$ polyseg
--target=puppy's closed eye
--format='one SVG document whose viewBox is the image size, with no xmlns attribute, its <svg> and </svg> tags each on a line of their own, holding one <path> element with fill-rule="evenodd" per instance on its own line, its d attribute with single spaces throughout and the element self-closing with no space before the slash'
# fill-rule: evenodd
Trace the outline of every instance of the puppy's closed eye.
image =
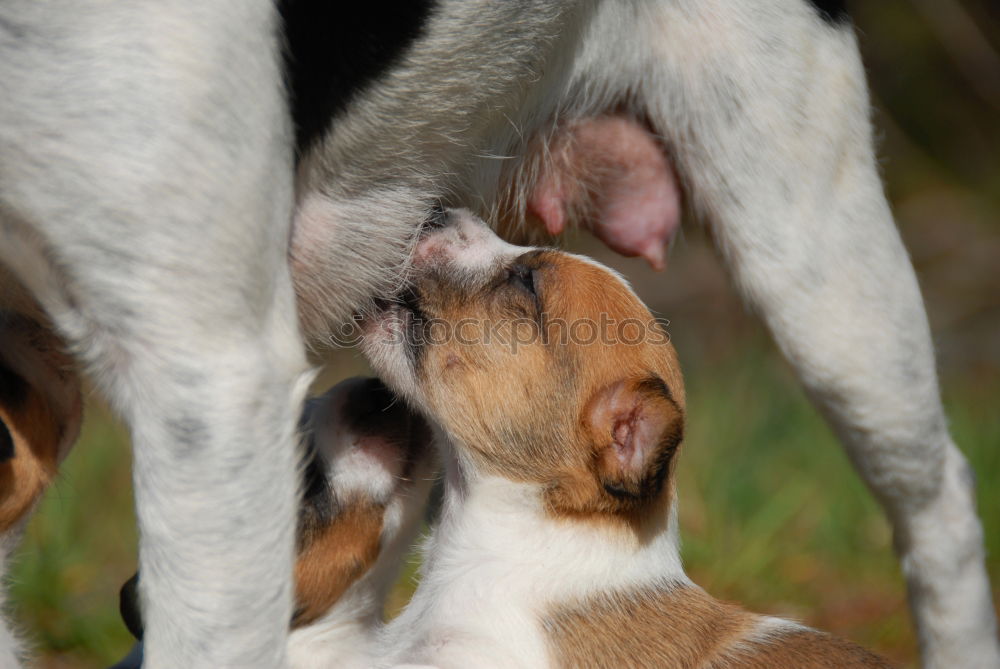
<svg viewBox="0 0 1000 669">
<path fill-rule="evenodd" d="M 522 264 L 516 264 L 509 269 L 508 278 L 508 283 L 526 291 L 532 296 L 537 298 L 537 293 L 535 283 L 535 271 L 531 268 Z"/>
</svg>

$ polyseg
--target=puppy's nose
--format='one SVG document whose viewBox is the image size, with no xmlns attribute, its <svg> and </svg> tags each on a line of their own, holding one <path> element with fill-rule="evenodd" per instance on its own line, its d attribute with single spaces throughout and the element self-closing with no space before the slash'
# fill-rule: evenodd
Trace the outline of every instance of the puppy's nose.
<svg viewBox="0 0 1000 669">
<path fill-rule="evenodd" d="M 438 207 L 430 216 L 421 230 L 413 258 L 415 267 L 419 268 L 435 257 L 440 258 L 452 246 L 468 243 L 467 229 L 470 222 L 466 219 L 475 220 L 467 210 Z"/>
</svg>

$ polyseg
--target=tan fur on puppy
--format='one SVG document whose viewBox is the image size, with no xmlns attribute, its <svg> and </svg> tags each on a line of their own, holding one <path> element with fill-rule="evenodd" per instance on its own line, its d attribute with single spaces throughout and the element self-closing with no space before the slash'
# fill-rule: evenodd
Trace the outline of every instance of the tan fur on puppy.
<svg viewBox="0 0 1000 669">
<path fill-rule="evenodd" d="M 660 496 L 670 460 L 661 456 L 674 450 L 681 442 L 685 393 L 676 358 L 665 332 L 647 331 L 658 328 L 649 312 L 621 281 L 609 281 L 606 269 L 552 250 L 525 253 L 517 262 L 519 271 L 531 272 L 540 297 L 536 299 L 505 279 L 465 288 L 434 279 L 419 284 L 420 308 L 426 319 L 469 324 L 466 334 L 479 324 L 497 324 L 491 343 L 466 347 L 458 337 L 424 349 L 427 401 L 442 412 L 444 421 L 471 450 L 470 454 L 482 468 L 525 481 L 546 482 L 549 505 L 553 515 L 588 516 L 595 520 L 622 520 L 634 525 L 641 522 L 647 505 Z M 645 410 L 661 422 L 663 443 L 649 462 L 656 478 L 643 482 L 628 480 L 632 475 L 616 469 L 610 454 L 613 423 L 621 418 L 599 410 L 614 394 L 641 394 Z M 627 323 L 638 332 L 631 336 L 655 336 L 667 345 L 660 348 L 634 346 L 600 347 L 600 355 L 594 355 L 598 343 L 573 343 L 570 328 L 585 321 L 600 326 L 596 315 L 604 313 L 614 324 Z M 516 350 L 517 365 L 511 364 L 510 342 L 533 339 Z M 640 495 L 613 492 L 641 484 L 649 488 Z M 590 419 L 575 419 L 597 411 Z M 653 463 L 664 466 L 654 473 Z"/>
<path fill-rule="evenodd" d="M 572 668 L 629 667 L 635 669 L 694 669 L 698 667 L 717 669 L 774 669 L 778 668 L 819 669 L 835 666 L 844 669 L 889 667 L 881 659 L 857 645 L 809 628 L 783 630 L 780 636 L 770 636 L 767 623 L 761 624 L 761 617 L 743 610 L 736 605 L 716 600 L 697 587 L 665 585 L 659 589 L 601 595 L 584 601 L 559 607 L 547 616 L 543 623 L 553 643 L 554 666 Z M 623 634 L 608 634 L 612 630 L 624 630 Z"/>
<path fill-rule="evenodd" d="M 350 586 L 369 570 L 379 555 L 384 507 L 360 501 L 341 509 L 334 523 L 306 536 L 301 540 L 295 567 L 296 610 L 292 623 L 293 628 L 312 623 L 330 609 Z"/>
<path fill-rule="evenodd" d="M 16 524 L 27 512 L 56 473 L 56 447 L 59 440 L 61 421 L 39 394 L 33 392 L 21 378 L 4 370 L 0 375 L 0 380 L 18 392 L 23 388 L 26 393 L 24 397 L 9 404 L 5 401 L 10 397 L 5 389 L 0 407 L 0 419 L 9 432 L 13 445 L 14 457 L 0 464 L 0 532 L 4 532 Z"/>
</svg>

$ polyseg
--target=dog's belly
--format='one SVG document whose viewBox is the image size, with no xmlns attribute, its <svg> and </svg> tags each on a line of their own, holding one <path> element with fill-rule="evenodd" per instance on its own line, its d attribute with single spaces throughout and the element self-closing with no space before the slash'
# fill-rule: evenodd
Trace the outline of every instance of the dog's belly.
<svg viewBox="0 0 1000 669">
<path fill-rule="evenodd" d="M 423 19 L 419 34 L 381 74 L 353 91 L 322 136 L 300 151 L 296 211 L 289 255 L 306 337 L 319 343 L 373 297 L 393 292 L 404 281 L 415 232 L 436 204 L 470 208 L 503 232 L 534 241 L 547 240 L 573 223 L 585 226 L 620 253 L 645 257 L 655 266 L 662 266 L 662 247 L 676 229 L 679 216 L 679 188 L 659 140 L 623 108 L 626 84 L 614 75 L 604 93 L 591 87 L 593 62 L 574 55 L 595 33 L 606 34 L 598 18 L 614 8 L 586 3 L 552 1 L 527 7 L 519 3 L 443 3 Z"/>
<path fill-rule="evenodd" d="M 527 183 L 497 183 L 491 190 L 506 194 L 488 208 L 495 212 L 491 222 L 503 221 L 507 234 L 529 239 L 558 235 L 572 225 L 582 225 L 619 254 L 643 257 L 659 270 L 664 266 L 664 248 L 680 224 L 680 191 L 676 177 L 656 137 L 639 122 L 621 113 L 560 122 L 551 135 L 526 143 L 517 160 L 540 167 Z M 307 330 L 315 338 L 319 324 L 346 317 L 346 313 L 317 313 L 333 297 L 313 280 L 323 272 L 324 259 L 319 254 L 332 252 L 342 256 L 355 270 L 351 280 L 356 293 L 348 307 L 352 312 L 363 307 L 364 301 L 394 290 L 406 272 L 414 227 L 375 226 L 371 221 L 352 219 L 350 206 L 337 218 L 335 205 L 314 193 L 304 199 L 295 222 L 292 253 L 293 268 Z M 468 192 L 451 196 L 464 206 L 475 206 L 478 193 Z M 440 192 L 449 190 L 442 174 Z M 383 259 L 372 267 L 373 258 Z"/>
</svg>

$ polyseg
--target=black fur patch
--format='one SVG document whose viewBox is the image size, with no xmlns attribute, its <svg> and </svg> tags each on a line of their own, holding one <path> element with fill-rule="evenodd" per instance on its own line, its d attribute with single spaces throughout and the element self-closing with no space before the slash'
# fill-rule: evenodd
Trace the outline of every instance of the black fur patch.
<svg viewBox="0 0 1000 669">
<path fill-rule="evenodd" d="M 850 17 L 844 0 L 809 0 L 809 2 L 818 12 L 823 19 L 830 24 L 839 25 L 843 23 Z"/>
<path fill-rule="evenodd" d="M 343 413 L 344 418 L 354 431 L 364 434 L 384 434 L 390 431 L 393 424 L 392 419 L 396 419 L 397 428 L 401 433 L 405 424 L 402 419 L 403 405 L 398 405 L 396 396 L 378 378 L 369 378 L 353 387 L 346 397 Z"/>
<path fill-rule="evenodd" d="M 410 45 L 421 35 L 435 4 L 435 0 L 373 0 L 358 2 L 335 2 L 328 0 L 280 0 L 279 7 L 284 23 L 286 43 L 286 78 L 290 91 L 292 116 L 295 124 L 297 151 L 299 155 L 327 132 L 335 116 L 342 112 L 356 94 L 398 62 Z"/>
<path fill-rule="evenodd" d="M 313 437 L 309 435 L 305 442 L 305 468 L 303 472 L 303 495 L 299 511 L 297 531 L 297 538 L 300 548 L 305 547 L 320 530 L 330 523 L 336 511 L 336 503 L 326 477 L 326 465 L 316 449 Z"/>
<path fill-rule="evenodd" d="M 6 462 L 14 457 L 15 451 L 12 435 L 4 422 L 0 419 L 0 463 Z"/>
<path fill-rule="evenodd" d="M 15 410 L 22 406 L 26 400 L 28 395 L 29 389 L 28 383 L 19 375 L 1 363 L 0 364 L 0 404 L 11 409 Z"/>
</svg>

